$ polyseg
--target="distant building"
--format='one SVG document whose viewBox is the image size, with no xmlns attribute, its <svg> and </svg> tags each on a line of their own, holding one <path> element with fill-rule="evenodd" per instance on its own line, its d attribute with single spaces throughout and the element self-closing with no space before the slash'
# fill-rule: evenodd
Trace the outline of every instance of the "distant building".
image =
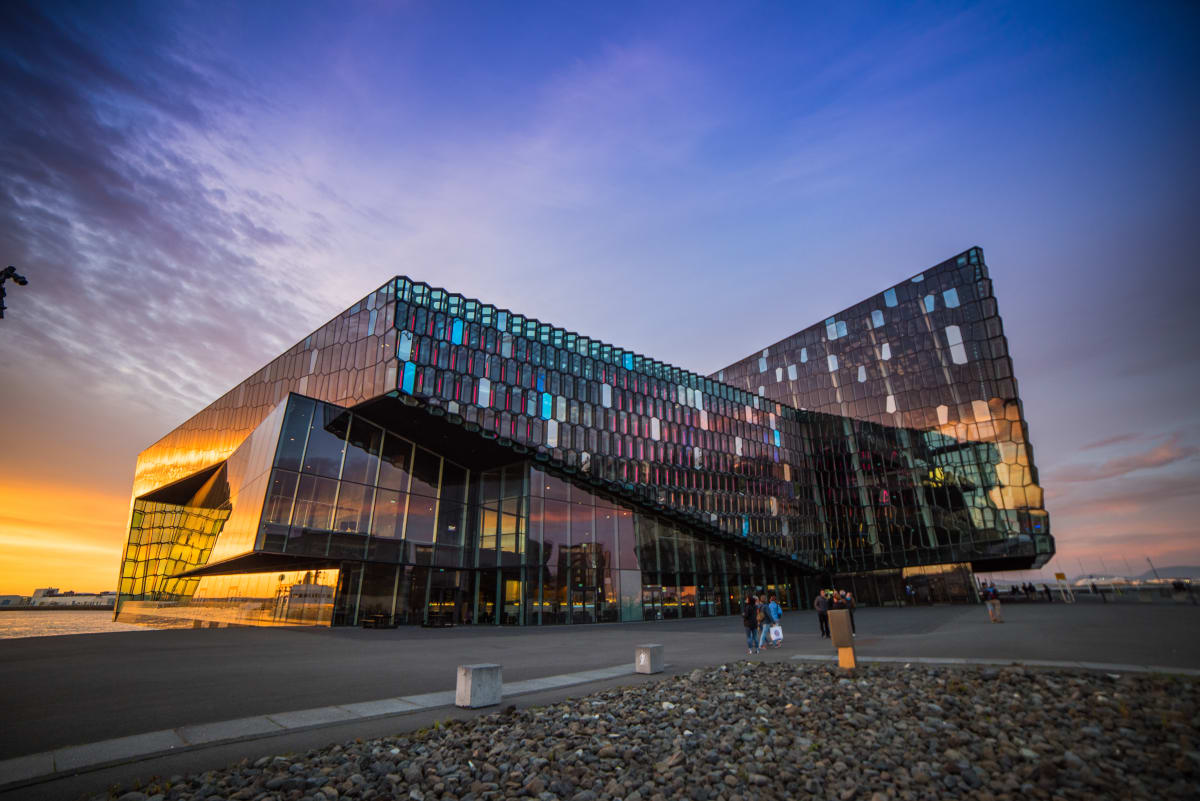
<svg viewBox="0 0 1200 801">
<path fill-rule="evenodd" d="M 666 619 L 735 614 L 746 591 L 776 592 L 786 606 L 800 607 L 830 582 L 853 591 L 864 604 L 902 603 L 908 585 L 936 600 L 970 600 L 975 590 L 971 572 L 1041 567 L 1055 552 L 1006 340 L 981 249 L 974 248 L 706 377 L 548 323 L 403 277 L 391 279 L 141 453 L 136 470 L 129 533 L 121 565 L 117 618 L 122 621 L 354 625 L 367 617 L 409 623 L 543 624 Z M 734 333 L 714 318 L 709 336 L 727 339 Z"/>
<path fill-rule="evenodd" d="M 103 606 L 114 607 L 117 595 L 116 591 L 108 591 L 100 593 L 77 593 L 73 591 L 61 592 L 56 588 L 40 588 L 35 590 L 27 605 L 36 606 Z"/>
<path fill-rule="evenodd" d="M 0 608 L 12 606 L 25 606 L 29 604 L 30 598 L 29 596 L 14 595 L 0 595 Z"/>
</svg>

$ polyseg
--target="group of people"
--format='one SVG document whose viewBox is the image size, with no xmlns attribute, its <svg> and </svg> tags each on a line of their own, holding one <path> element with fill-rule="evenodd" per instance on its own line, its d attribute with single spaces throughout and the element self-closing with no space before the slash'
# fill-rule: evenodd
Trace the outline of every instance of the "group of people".
<svg viewBox="0 0 1200 801">
<path fill-rule="evenodd" d="M 782 648 L 782 609 L 775 594 L 761 594 L 756 597 L 753 593 L 747 593 L 743 603 L 742 614 L 747 640 L 748 654 L 755 654 L 767 647 Z"/>
<path fill-rule="evenodd" d="M 851 593 L 844 590 L 827 589 L 819 592 L 813 601 L 813 606 L 817 613 L 820 632 L 822 639 L 831 637 L 830 631 L 828 613 L 833 610 L 844 609 L 849 611 L 852 632 L 852 636 L 856 636 L 856 628 L 854 618 L 855 599 Z"/>
<path fill-rule="evenodd" d="M 1053 602 L 1053 595 L 1050 587 L 1043 583 L 1040 592 L 1032 582 L 1028 582 L 1018 585 L 1012 585 L 1009 589 L 1009 599 L 1016 599 L 1023 596 L 1025 600 L 1034 601 L 1039 599 L 1039 594 L 1044 595 L 1046 602 Z M 1002 599 L 1001 593 L 994 583 L 986 580 L 980 580 L 980 595 L 986 600 L 990 597 L 994 597 L 997 601 Z"/>
</svg>

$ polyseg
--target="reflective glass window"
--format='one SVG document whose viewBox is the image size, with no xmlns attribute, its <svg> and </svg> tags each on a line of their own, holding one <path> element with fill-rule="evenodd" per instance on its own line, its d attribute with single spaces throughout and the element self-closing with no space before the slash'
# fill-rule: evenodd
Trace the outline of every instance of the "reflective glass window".
<svg viewBox="0 0 1200 801">
<path fill-rule="evenodd" d="M 369 524 L 374 488 L 350 482 L 342 482 L 337 501 L 333 527 L 336 531 L 367 534 Z"/>
<path fill-rule="evenodd" d="M 336 480 L 309 475 L 303 475 L 300 479 L 292 523 L 293 527 L 302 527 L 326 530 L 330 529 L 338 484 Z"/>
<path fill-rule="evenodd" d="M 412 443 L 387 431 L 383 441 L 378 477 L 379 486 L 401 491 L 408 491 L 408 484 L 409 464 L 412 457 Z"/>
<path fill-rule="evenodd" d="M 447 460 L 443 461 L 441 495 L 442 501 L 449 501 L 460 502 L 465 501 L 468 482 L 468 471 L 464 468 Z"/>
<path fill-rule="evenodd" d="M 293 395 L 289 402 L 279 440 L 279 444 L 275 464 L 280 467 L 290 470 L 299 470 L 309 427 L 315 404 L 312 400 Z"/>
<path fill-rule="evenodd" d="M 897 296 L 895 288 L 885 290 L 884 295 L 885 303 L 887 307 L 895 307 L 898 303 Z"/>
<path fill-rule="evenodd" d="M 947 308 L 957 308 L 960 304 L 958 294 L 956 288 L 951 288 L 943 291 L 943 296 L 944 302 Z"/>
<path fill-rule="evenodd" d="M 428 497 L 412 495 L 409 499 L 405 532 L 405 541 L 417 543 L 432 543 L 434 538 L 437 504 L 435 499 Z"/>
<path fill-rule="evenodd" d="M 342 474 L 342 479 L 367 484 L 375 483 L 379 460 L 379 455 L 383 434 L 383 430 L 360 417 L 354 417 L 351 426 Z"/>
<path fill-rule="evenodd" d="M 389 539 L 400 539 L 403 534 L 406 494 L 401 492 L 380 488 L 376 493 L 374 505 L 374 513 L 372 521 L 372 536 Z"/>
<path fill-rule="evenodd" d="M 304 459 L 303 472 L 336 478 L 340 471 L 345 449 L 345 441 L 349 426 L 350 418 L 349 413 L 332 406 L 320 404 L 310 425 L 307 446 Z"/>
<path fill-rule="evenodd" d="M 295 497 L 298 477 L 294 472 L 276 469 L 273 473 L 263 517 L 263 523 L 275 523 L 288 524 L 291 513 L 293 501 Z"/>
<path fill-rule="evenodd" d="M 964 347 L 960 327 L 955 325 L 945 327 L 945 333 L 950 348 L 952 360 L 955 364 L 966 364 L 968 360 L 966 351 Z"/>
<path fill-rule="evenodd" d="M 430 497 L 436 497 L 438 493 L 439 476 L 441 468 L 441 458 L 429 451 L 417 447 L 412 470 L 410 493 Z"/>
</svg>

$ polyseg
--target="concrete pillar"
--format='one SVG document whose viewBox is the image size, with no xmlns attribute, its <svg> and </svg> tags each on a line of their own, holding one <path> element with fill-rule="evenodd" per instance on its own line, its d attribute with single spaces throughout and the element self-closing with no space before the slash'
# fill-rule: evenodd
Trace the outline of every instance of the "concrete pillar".
<svg viewBox="0 0 1200 801">
<path fill-rule="evenodd" d="M 475 708 L 498 705 L 502 696 L 502 665 L 486 663 L 471 665 L 459 665 L 457 675 L 456 706 L 464 708 Z"/>
<path fill-rule="evenodd" d="M 635 647 L 635 672 L 643 674 L 655 674 L 663 671 L 665 665 L 664 646 L 660 644 L 643 644 Z"/>
</svg>

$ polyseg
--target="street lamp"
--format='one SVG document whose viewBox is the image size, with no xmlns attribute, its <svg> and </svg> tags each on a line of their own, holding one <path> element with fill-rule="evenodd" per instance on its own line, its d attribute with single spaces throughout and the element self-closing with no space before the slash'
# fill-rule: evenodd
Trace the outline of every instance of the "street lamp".
<svg viewBox="0 0 1200 801">
<path fill-rule="evenodd" d="M 0 271 L 0 320 L 4 317 L 5 306 L 3 301 L 6 294 L 4 286 L 5 281 L 12 279 L 17 285 L 24 286 L 28 283 L 27 279 L 23 276 L 17 273 L 15 267 L 10 265 L 2 271 Z"/>
</svg>

